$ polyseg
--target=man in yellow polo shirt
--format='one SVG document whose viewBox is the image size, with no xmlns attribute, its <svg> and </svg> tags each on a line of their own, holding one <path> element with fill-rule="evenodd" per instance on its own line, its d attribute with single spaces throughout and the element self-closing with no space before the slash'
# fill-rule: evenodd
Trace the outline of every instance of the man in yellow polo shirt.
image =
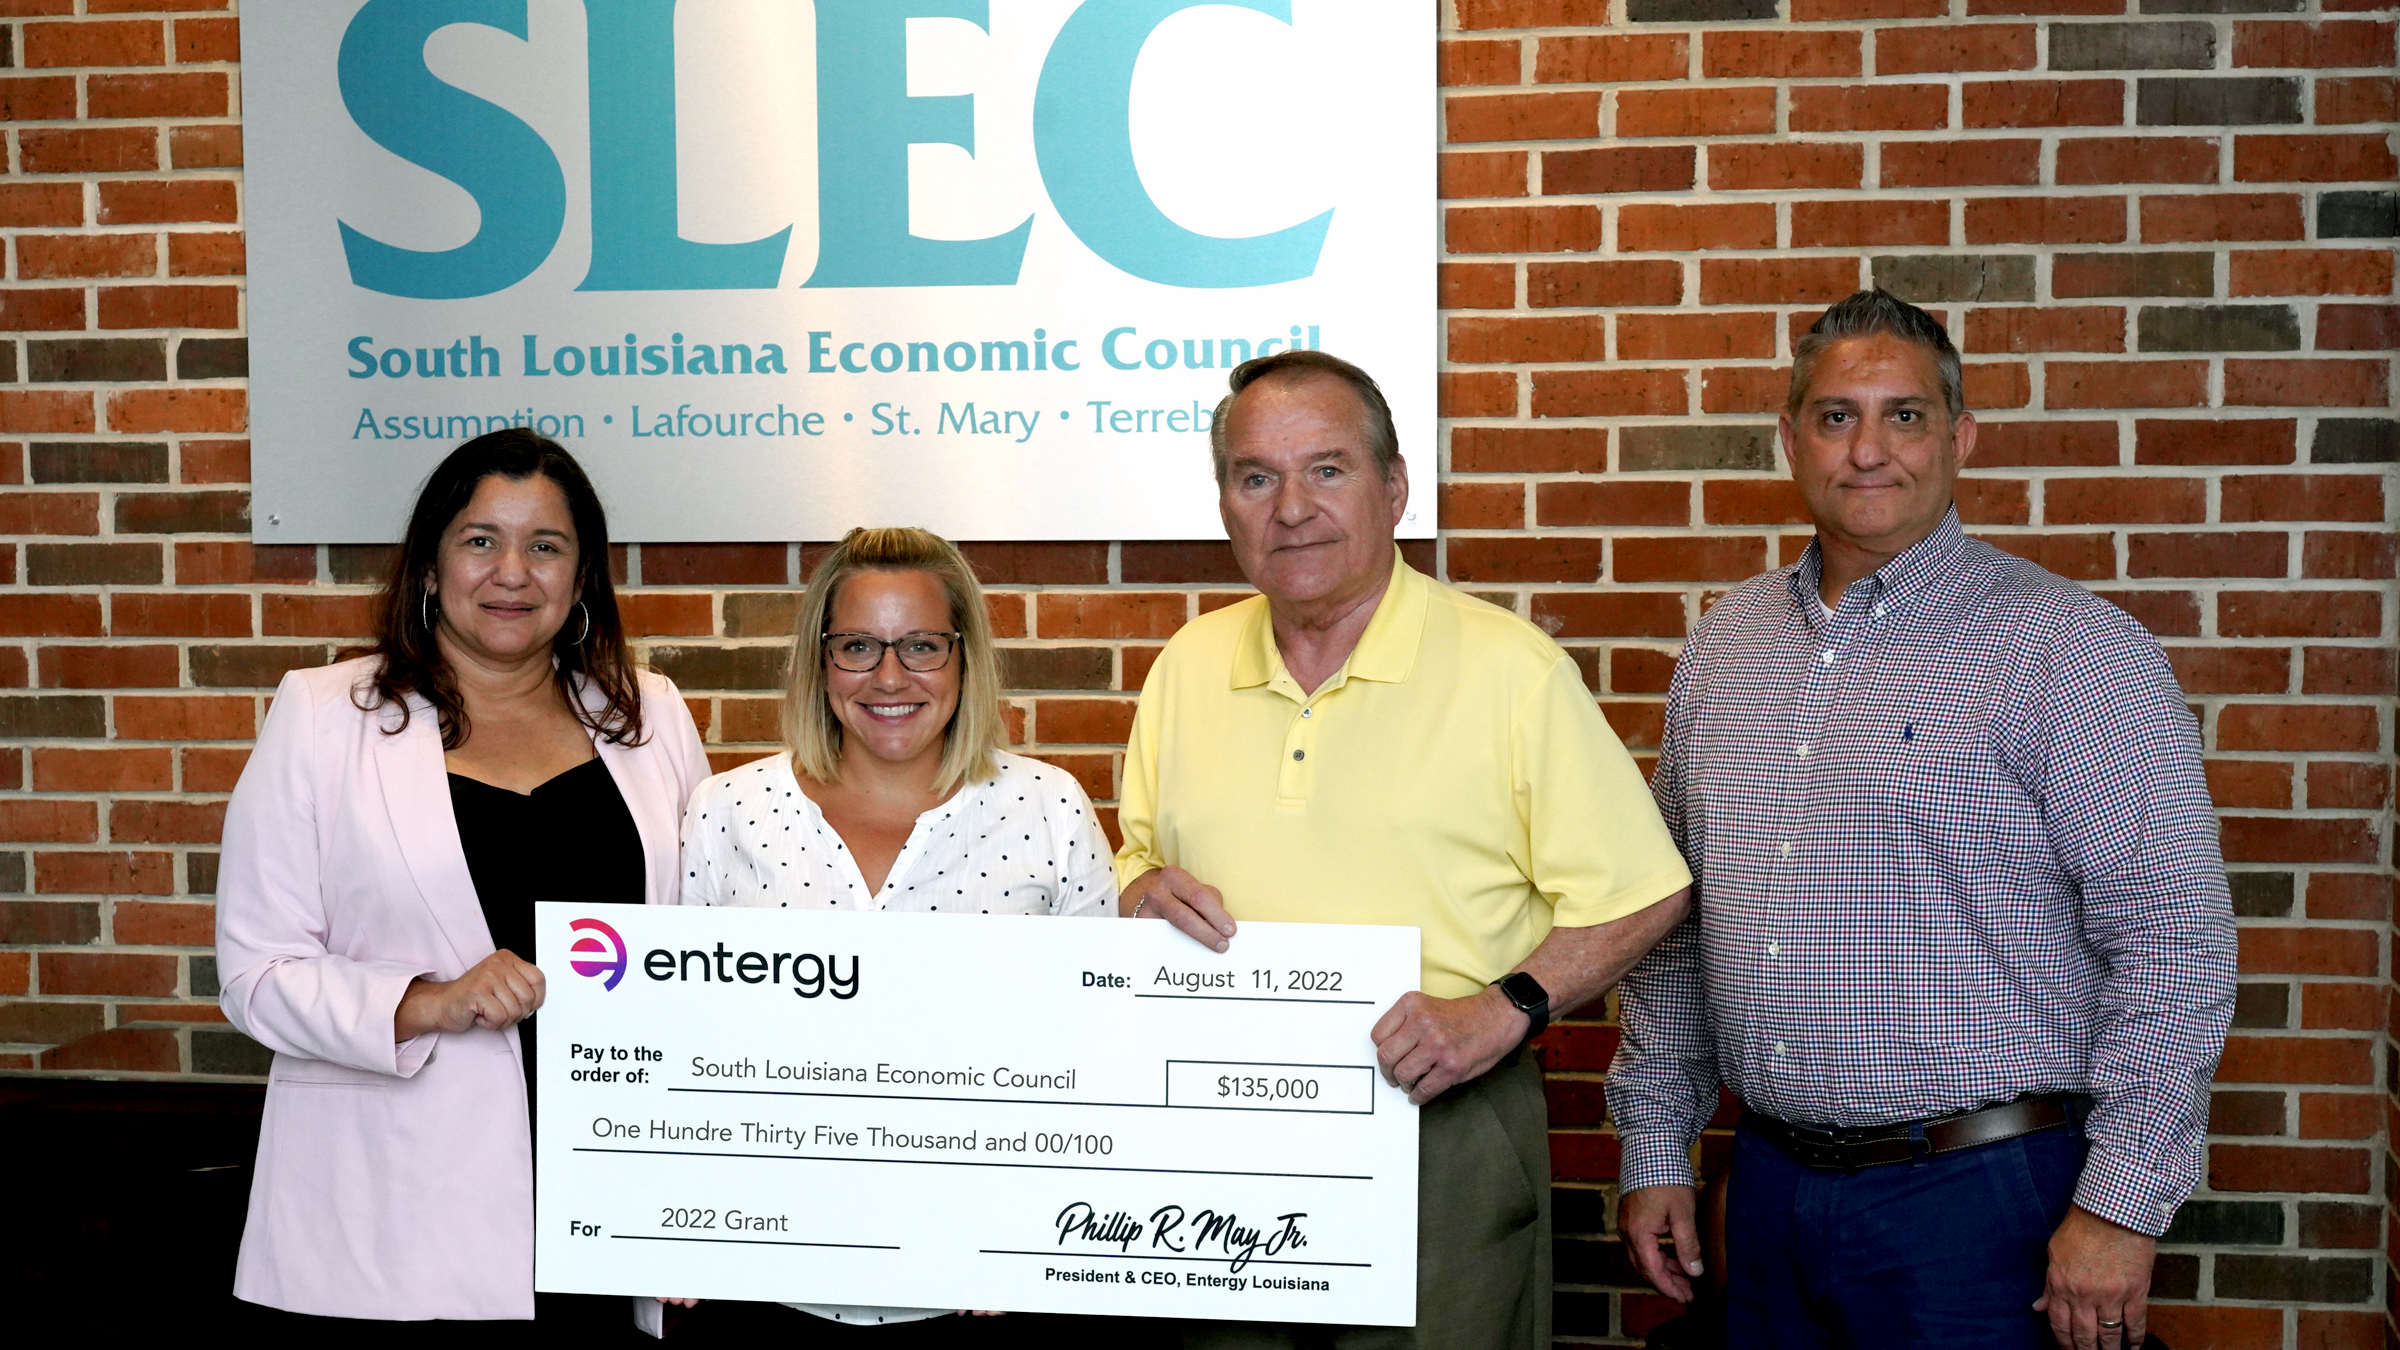
<svg viewBox="0 0 2400 1350">
<path fill-rule="evenodd" d="M 1573 662 L 1532 624 L 1409 569 L 1393 544 L 1409 488 L 1386 400 L 1363 370 L 1305 349 L 1238 366 L 1212 431 L 1221 513 L 1243 573 L 1262 594 L 1186 625 L 1146 679 L 1128 749 L 1120 808 L 1122 913 L 1164 919 L 1220 952 L 1237 939 L 1237 919 L 1419 926 L 1424 937 L 1422 991 L 1403 996 L 1372 1029 L 1382 1069 L 1421 1105 L 1418 1322 L 1414 1330 L 1336 1329 L 1334 1344 L 1545 1350 L 1550 1339 L 1549 1164 L 1540 1070 L 1521 1046 L 1553 1017 L 1597 997 L 1686 914 L 1690 878 L 1631 759 L 1598 711 Z M 1186 1346 L 1297 1346 L 1292 1328 L 1215 1322 L 1187 1327 Z"/>
</svg>

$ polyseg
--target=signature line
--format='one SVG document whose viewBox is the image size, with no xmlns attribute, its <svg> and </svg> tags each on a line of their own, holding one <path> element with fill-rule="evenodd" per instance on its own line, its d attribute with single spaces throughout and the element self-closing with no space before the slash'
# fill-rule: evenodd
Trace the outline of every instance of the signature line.
<svg viewBox="0 0 2400 1350">
<path fill-rule="evenodd" d="M 1376 1006 L 1373 1000 L 1355 1000 L 1289 997 L 1251 996 L 1172 995 L 1148 993 L 1137 993 L 1132 996 L 1138 998 L 1207 1001 L 1253 1001 L 1287 1003 Z"/>
<path fill-rule="evenodd" d="M 900 1251 L 902 1247 L 889 1245 L 718 1238 L 709 1238 L 668 1235 L 645 1235 L 611 1234 L 616 1240 L 635 1240 L 738 1244 L 745 1245 L 774 1245 L 796 1247 L 829 1248 Z"/>
<path fill-rule="evenodd" d="M 730 1152 L 587 1147 L 576 1147 L 574 1152 L 591 1153 L 748 1159 L 767 1161 L 808 1161 L 1000 1168 L 1032 1170 L 1072 1170 L 1123 1173 L 1201 1175 L 1292 1179 L 1373 1181 L 1373 1176 L 1361 1175 L 1234 1171 L 1210 1169 L 1143 1168 L 1085 1165 L 988 1162 L 964 1160 L 851 1157 L 788 1154 L 764 1155 Z"/>
<path fill-rule="evenodd" d="M 1353 1268 L 1372 1268 L 1372 1263 L 1356 1262 L 1301 1261 L 1253 1258 L 1245 1260 L 1238 1258 L 1207 1258 L 1184 1256 L 1155 1256 L 1144 1254 L 1131 1254 L 1001 1249 L 979 1249 L 979 1254 L 1007 1254 L 1050 1257 L 1060 1259 L 1119 1259 L 1191 1262 L 1226 1264 Z"/>
</svg>

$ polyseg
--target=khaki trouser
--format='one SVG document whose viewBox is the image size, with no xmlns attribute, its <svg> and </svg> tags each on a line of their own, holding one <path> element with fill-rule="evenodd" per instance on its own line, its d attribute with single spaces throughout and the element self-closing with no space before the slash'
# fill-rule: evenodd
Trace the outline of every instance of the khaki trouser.
<svg viewBox="0 0 2400 1350">
<path fill-rule="evenodd" d="M 1420 1111 L 1417 1322 L 1415 1328 L 1290 1325 L 1234 1322 L 1185 1322 L 1182 1336 L 1183 1350 L 1547 1350 L 1551 1337 L 1551 1221 L 1546 1109 L 1540 1069 L 1532 1055 L 1519 1053 L 1476 1081 L 1454 1089 Z"/>
</svg>

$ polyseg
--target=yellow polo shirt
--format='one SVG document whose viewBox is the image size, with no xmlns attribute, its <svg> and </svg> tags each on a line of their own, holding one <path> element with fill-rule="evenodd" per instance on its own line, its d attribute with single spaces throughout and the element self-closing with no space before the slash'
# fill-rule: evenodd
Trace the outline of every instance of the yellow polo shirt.
<svg viewBox="0 0 2400 1350">
<path fill-rule="evenodd" d="M 1288 674 L 1273 637 L 1267 602 L 1259 596 L 1200 618 L 1175 635 L 1147 677 L 1128 747 L 1121 796 L 1120 886 L 1156 866 L 1176 865 L 1219 889 L 1236 920 L 1412 925 L 1422 929 L 1423 992 L 1444 998 L 1468 995 L 1514 967 L 1556 926 L 1593 926 L 1639 910 L 1689 885 L 1690 875 L 1661 821 L 1643 779 L 1563 651 L 1528 622 L 1417 573 L 1395 557 L 1394 578 L 1348 662 L 1311 695 Z"/>
</svg>

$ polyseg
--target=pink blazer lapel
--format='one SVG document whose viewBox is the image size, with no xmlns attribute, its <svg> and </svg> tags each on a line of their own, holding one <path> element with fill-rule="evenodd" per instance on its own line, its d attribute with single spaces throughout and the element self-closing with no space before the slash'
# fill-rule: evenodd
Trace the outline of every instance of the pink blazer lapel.
<svg viewBox="0 0 2400 1350">
<path fill-rule="evenodd" d="M 391 823 L 412 878 L 464 971 L 495 950 L 464 856 L 451 804 L 437 716 L 429 704 L 412 699 L 410 723 L 396 735 L 375 734 L 373 754 Z"/>
</svg>

